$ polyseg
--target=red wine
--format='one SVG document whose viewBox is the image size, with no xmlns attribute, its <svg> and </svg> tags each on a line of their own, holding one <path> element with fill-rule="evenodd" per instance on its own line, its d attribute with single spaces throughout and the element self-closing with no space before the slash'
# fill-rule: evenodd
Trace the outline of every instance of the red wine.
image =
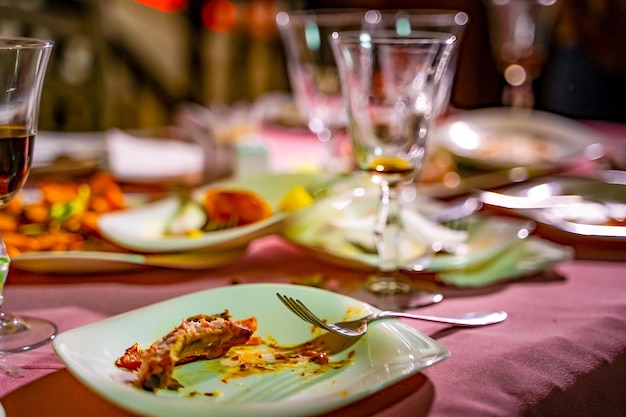
<svg viewBox="0 0 626 417">
<path fill-rule="evenodd" d="M 26 135 L 26 129 L 22 126 L 8 125 L 0 125 L 0 205 L 4 205 L 12 199 L 23 186 L 28 176 L 32 159 L 35 135 Z"/>
</svg>

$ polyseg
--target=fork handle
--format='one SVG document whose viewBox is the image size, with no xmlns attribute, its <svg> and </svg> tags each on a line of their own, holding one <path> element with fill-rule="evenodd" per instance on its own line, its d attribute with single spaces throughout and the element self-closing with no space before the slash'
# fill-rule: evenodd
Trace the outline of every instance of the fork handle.
<svg viewBox="0 0 626 417">
<path fill-rule="evenodd" d="M 479 312 L 475 312 L 467 313 L 461 316 L 455 317 L 445 317 L 424 315 L 390 311 L 382 311 L 376 315 L 376 319 L 380 319 L 390 317 L 405 318 L 421 320 L 444 323 L 467 327 L 481 326 L 498 323 L 504 321 L 507 317 L 507 313 L 503 311 Z"/>
</svg>

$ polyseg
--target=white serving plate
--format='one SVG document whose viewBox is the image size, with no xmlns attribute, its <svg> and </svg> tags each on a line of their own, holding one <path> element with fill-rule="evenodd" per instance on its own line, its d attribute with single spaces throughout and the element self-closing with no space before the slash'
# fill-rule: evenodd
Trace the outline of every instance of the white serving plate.
<svg viewBox="0 0 626 417">
<path fill-rule="evenodd" d="M 214 313 L 228 309 L 235 320 L 255 316 L 258 321 L 257 335 L 266 340 L 271 339 L 282 345 L 296 345 L 312 339 L 311 326 L 287 310 L 276 297 L 277 292 L 300 299 L 315 312 L 330 321 L 342 320 L 348 311 L 354 316 L 376 311 L 375 307 L 345 296 L 316 288 L 283 284 L 246 284 L 193 293 L 130 312 L 60 334 L 53 342 L 54 350 L 73 375 L 90 389 L 122 408 L 147 416 L 168 416 L 179 415 L 188 417 L 214 415 L 237 417 L 265 415 L 294 417 L 318 415 L 352 403 L 447 358 L 450 353 L 435 341 L 400 320 L 381 321 L 371 326 L 367 334 L 348 350 L 330 357 L 331 361 L 345 359 L 350 351 L 354 351 L 353 363 L 329 373 L 303 376 L 291 368 L 268 374 L 256 374 L 222 383 L 220 373 L 198 372 L 201 362 L 179 366 L 173 376 L 179 380 L 194 381 L 181 392 L 160 391 L 155 394 L 135 388 L 123 382 L 130 375 L 113 364 L 134 342 L 147 346 L 179 324 L 183 318 L 199 313 Z M 221 395 L 210 397 L 201 395 L 191 396 L 190 392 L 212 392 L 219 391 Z"/>
<path fill-rule="evenodd" d="M 149 253 L 177 252 L 204 249 L 228 249 L 245 246 L 254 239 L 280 231 L 283 220 L 289 215 L 278 211 L 279 202 L 292 189 L 297 186 L 308 186 L 320 177 L 312 174 L 276 174 L 217 182 L 194 190 L 193 197 L 199 202 L 206 191 L 213 188 L 232 189 L 243 189 L 256 192 L 267 201 L 274 211 L 274 215 L 267 219 L 247 225 L 205 233 L 198 237 L 174 236 L 165 236 L 164 231 L 168 220 L 178 208 L 178 200 L 173 197 L 127 210 L 103 215 L 99 220 L 99 229 L 104 237 L 121 247 L 135 251 Z"/>
<path fill-rule="evenodd" d="M 484 168 L 503 169 L 522 167 L 538 170 L 548 170 L 560 167 L 579 157 L 594 159 L 601 157 L 604 151 L 600 141 L 599 133 L 576 121 L 547 112 L 526 109 L 504 108 L 489 108 L 462 112 L 452 116 L 434 130 L 433 146 L 439 146 L 450 151 L 454 155 L 473 164 Z"/>
</svg>

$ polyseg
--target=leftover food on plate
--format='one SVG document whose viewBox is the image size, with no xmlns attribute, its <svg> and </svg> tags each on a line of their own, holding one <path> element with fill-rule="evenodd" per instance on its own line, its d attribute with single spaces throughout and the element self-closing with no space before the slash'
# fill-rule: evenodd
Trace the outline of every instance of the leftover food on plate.
<svg viewBox="0 0 626 417">
<path fill-rule="evenodd" d="M 488 108 L 461 112 L 452 116 L 436 129 L 433 145 L 451 152 L 462 164 L 484 169 L 505 169 L 517 167 L 525 167 L 537 170 L 551 170 L 571 163 L 573 159 L 584 156 L 589 159 L 599 158 L 604 152 L 598 133 L 578 122 L 552 113 L 534 110 L 501 108 Z"/>
<path fill-rule="evenodd" d="M 300 299 L 329 322 L 356 318 L 379 310 L 361 301 L 338 293 L 316 288 L 272 282 L 273 283 L 230 285 L 188 294 L 148 306 L 59 334 L 53 342 L 53 348 L 67 368 L 80 382 L 112 403 L 135 414 L 158 417 L 184 416 L 188 417 L 223 416 L 269 415 L 276 417 L 307 417 L 324 414 L 359 400 L 446 359 L 450 355 L 446 348 L 401 320 L 382 321 L 371 326 L 368 333 L 350 346 L 332 349 L 327 337 L 334 334 L 315 329 L 295 315 L 289 313 L 276 297 L 277 292 Z M 229 310 L 233 319 L 256 317 L 258 327 L 247 344 L 233 347 L 222 357 L 210 360 L 198 360 L 175 367 L 173 377 L 184 387 L 175 391 L 165 389 L 149 392 L 130 385 L 137 375 L 114 365 L 116 361 L 134 343 L 147 347 L 179 325 L 184 318 L 204 312 L 213 313 Z M 305 356 L 315 350 L 329 354 Z"/>
<path fill-rule="evenodd" d="M 180 387 L 179 383 L 173 379 L 174 366 L 201 359 L 214 359 L 223 356 L 234 346 L 246 344 L 256 329 L 256 321 L 254 317 L 240 321 L 232 321 L 227 310 L 219 314 L 208 315 L 200 314 L 187 318 L 176 328 L 163 337 L 153 343 L 150 347 L 143 349 L 136 344 L 127 349 L 124 354 L 115 362 L 118 367 L 137 372 L 137 379 L 132 385 L 148 391 L 154 391 L 158 389 L 176 389 Z"/>
<path fill-rule="evenodd" d="M 536 226 L 533 221 L 493 216 L 486 217 L 474 212 L 473 206 L 453 204 L 449 206 L 436 200 L 419 197 L 412 201 L 405 201 L 405 207 L 412 209 L 402 216 L 405 223 L 405 234 L 399 238 L 399 252 L 402 269 L 415 272 L 416 259 L 422 266 L 423 258 L 418 258 L 428 250 L 436 250 L 425 271 L 435 274 L 439 282 L 449 285 L 466 287 L 487 285 L 536 273 L 561 261 L 571 259 L 573 253 L 567 247 L 551 244 L 530 235 Z M 372 217 L 377 201 L 374 194 L 356 188 L 319 199 L 314 206 L 306 208 L 289 218 L 282 235 L 320 260 L 340 266 L 367 270 L 373 270 L 378 263 L 374 239 L 374 222 Z M 459 207 L 463 216 L 447 218 L 446 213 L 459 215 Z"/>
<path fill-rule="evenodd" d="M 28 194 L 23 192 L 19 194 L 0 211 L 0 231 L 10 256 L 17 256 L 21 253 L 43 251 L 62 251 L 92 249 L 100 249 L 106 246 L 100 237 L 98 229 L 98 218 L 103 214 L 123 210 L 126 206 L 125 198 L 114 176 L 100 172 L 80 181 L 68 182 L 40 181 L 34 193 Z"/>
<path fill-rule="evenodd" d="M 176 252 L 203 249 L 224 249 L 244 246 L 254 239 L 279 231 L 284 221 L 292 212 L 314 201 L 308 190 L 312 183 L 319 181 L 320 176 L 313 174 L 275 174 L 216 182 L 193 190 L 184 190 L 170 197 L 101 217 L 98 224 L 100 233 L 110 241 L 125 249 L 147 253 Z"/>
<path fill-rule="evenodd" d="M 218 222 L 232 222 L 235 226 L 239 226 L 248 224 L 263 220 L 271 216 L 274 212 L 265 199 L 256 193 L 244 190 L 209 190 L 205 195 L 203 201 L 203 205 L 211 221 Z"/>
<path fill-rule="evenodd" d="M 164 235 L 183 235 L 189 237 L 196 237 L 203 233 L 249 225 L 268 219 L 278 212 L 289 213 L 313 203 L 313 199 L 309 192 L 303 186 L 295 186 L 280 201 L 277 211 L 274 211 L 266 199 L 260 194 L 250 190 L 240 189 L 225 189 L 217 188 L 207 190 L 198 202 L 186 193 L 180 193 L 179 198 L 179 206 L 165 228 Z"/>
<path fill-rule="evenodd" d="M 277 218 L 312 203 L 313 199 L 303 185 L 312 180 L 312 176 L 284 177 L 284 186 L 270 192 L 264 189 L 271 186 L 272 176 L 261 179 L 263 187 L 254 186 L 255 180 L 212 184 L 197 190 L 171 188 L 168 196 L 160 200 L 150 202 L 155 196 L 125 194 L 121 184 L 115 176 L 106 172 L 98 172 L 90 177 L 72 181 L 43 180 L 38 182 L 35 188 L 24 190 L 0 212 L 0 230 L 10 256 L 18 260 L 20 255 L 42 253 L 59 255 L 82 252 L 103 253 L 121 253 L 143 249 L 127 245 L 110 238 L 100 222 L 103 218 L 112 215 L 115 227 L 121 233 L 140 227 L 156 239 L 179 238 L 189 242 L 218 231 L 229 231 L 236 235 L 241 227 L 245 230 L 240 233 L 246 234 L 246 227 L 263 228 L 266 223 L 273 223 L 273 217 Z M 168 252 L 203 248 L 203 245 L 183 244 L 179 247 L 169 248 Z M 237 247 L 245 247 L 247 241 L 237 242 Z M 145 212 L 151 212 L 152 217 L 143 216 Z M 140 210 L 136 217 L 131 214 L 135 210 Z M 155 211 L 149 208 L 154 206 L 160 208 Z"/>
<path fill-rule="evenodd" d="M 202 233 L 242 226 L 265 220 L 274 214 L 272 209 L 265 199 L 257 193 L 248 190 L 230 189 L 209 189 L 199 202 L 184 193 L 179 196 L 179 206 L 163 231 L 165 235 L 184 235 L 190 237 L 195 237 Z"/>
<path fill-rule="evenodd" d="M 309 371 L 317 374 L 332 369 L 338 369 L 350 363 L 355 352 L 349 353 L 345 359 L 330 362 L 329 355 L 335 353 L 334 348 L 346 348 L 353 344 L 331 343 L 328 337 L 321 336 L 296 346 L 282 347 L 264 341 L 259 337 L 253 337 L 253 333 L 257 330 L 257 321 L 256 317 L 233 321 L 228 310 L 210 315 L 200 314 L 187 318 L 177 327 L 144 349 L 136 342 L 114 361 L 117 367 L 135 373 L 138 377 L 130 382 L 134 387 L 153 392 L 163 389 L 177 391 L 185 386 L 174 377 L 175 367 L 202 360 L 219 360 L 205 368 L 223 373 L 222 382 L 227 383 L 229 379 L 299 367 L 299 371 L 304 378 Z M 204 395 L 212 396 L 217 394 L 212 392 Z"/>
<path fill-rule="evenodd" d="M 516 165 L 523 166 L 541 163 L 546 163 L 553 164 L 558 162 L 559 155 L 558 148 L 554 143 L 550 143 L 544 135 L 538 133 L 512 132 L 487 132 L 481 138 L 479 143 L 475 143 L 467 147 L 468 155 L 476 159 L 487 161 L 491 161 Z"/>
</svg>

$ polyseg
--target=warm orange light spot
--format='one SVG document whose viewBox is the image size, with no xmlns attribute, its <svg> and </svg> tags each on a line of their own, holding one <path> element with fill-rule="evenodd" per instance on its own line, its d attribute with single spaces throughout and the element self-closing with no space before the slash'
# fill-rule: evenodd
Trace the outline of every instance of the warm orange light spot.
<svg viewBox="0 0 626 417">
<path fill-rule="evenodd" d="M 139 3 L 156 9 L 162 12 L 172 12 L 180 10 L 188 6 L 188 0 L 134 0 Z"/>
<path fill-rule="evenodd" d="M 252 38 L 259 39 L 267 39 L 273 36 L 277 30 L 275 18 L 278 11 L 277 9 L 276 2 L 272 0 L 250 0 L 244 10 L 244 15 L 245 27 Z"/>
<path fill-rule="evenodd" d="M 202 21 L 205 27 L 216 32 L 227 32 L 235 26 L 238 18 L 238 13 L 236 5 L 232 2 L 228 0 L 210 0 L 202 7 Z"/>
</svg>

